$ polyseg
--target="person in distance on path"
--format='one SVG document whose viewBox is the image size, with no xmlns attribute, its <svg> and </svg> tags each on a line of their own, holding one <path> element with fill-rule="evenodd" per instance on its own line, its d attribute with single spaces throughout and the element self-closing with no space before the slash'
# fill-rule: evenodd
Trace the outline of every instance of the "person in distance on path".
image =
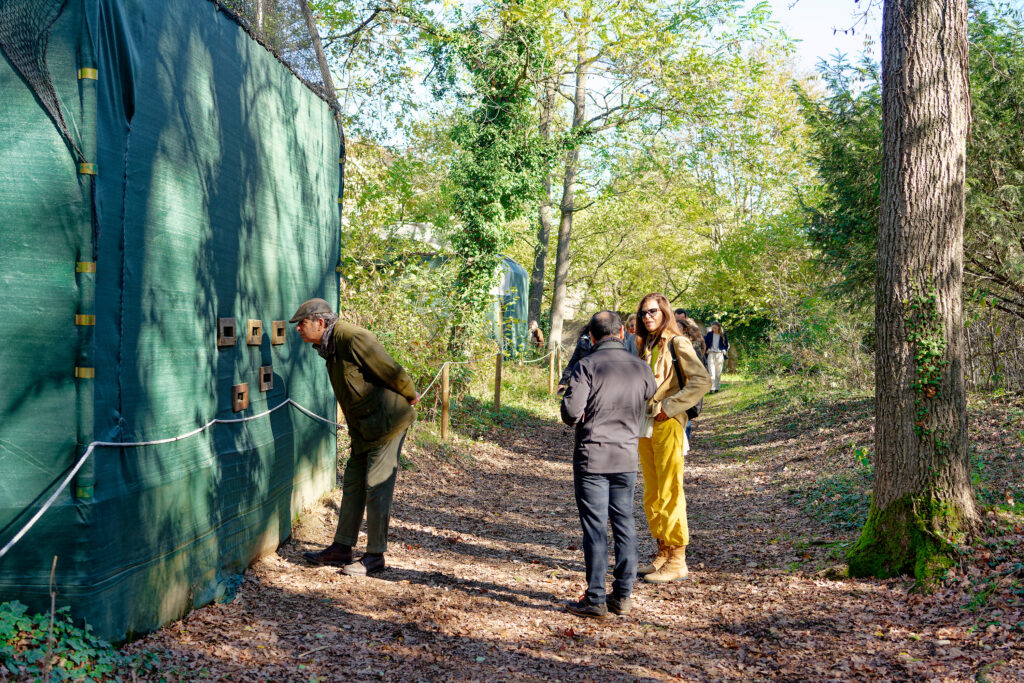
<svg viewBox="0 0 1024 683">
<path fill-rule="evenodd" d="M 401 448 L 408 428 L 415 419 L 414 406 L 420 398 L 410 377 L 369 331 L 338 319 L 326 300 L 315 298 L 302 303 L 291 320 L 303 341 L 312 345 L 325 360 L 332 387 L 344 414 L 351 440 L 351 454 L 345 469 L 338 524 L 333 543 L 321 551 L 304 553 L 305 558 L 314 564 L 342 566 L 341 573 L 348 575 L 368 575 L 384 570 L 389 519 Z M 367 553 L 356 562 L 351 548 L 356 544 L 365 509 L 367 522 Z"/>
<path fill-rule="evenodd" d="M 667 300 L 662 294 L 650 293 L 641 300 L 637 313 L 639 320 L 637 344 L 641 358 L 650 365 L 659 388 L 649 401 L 639 443 L 639 457 L 644 480 L 644 505 L 651 533 L 658 545 L 658 550 L 651 563 L 637 571 L 649 582 L 661 583 L 685 578 L 688 574 L 685 554 L 689 539 L 684 488 L 684 457 L 689 448 L 684 429 L 688 421 L 686 410 L 698 403 L 710 387 L 710 379 L 690 340 L 678 327 Z M 677 371 L 673 356 L 677 357 L 682 376 Z"/>
<path fill-rule="evenodd" d="M 630 596 L 636 576 L 638 551 L 633 505 L 637 466 L 637 443 L 640 425 L 647 401 L 653 396 L 656 388 L 653 374 L 647 364 L 628 352 L 623 345 L 623 329 L 620 316 L 612 311 L 602 311 L 591 318 L 589 329 L 593 350 L 576 364 L 568 380 L 561 404 L 561 417 L 566 424 L 575 427 L 573 462 L 574 491 L 583 533 L 583 547 L 588 587 L 582 599 L 565 606 L 570 613 L 586 617 L 607 617 L 609 609 L 616 614 L 627 614 L 632 606 Z M 610 597 L 606 595 L 605 579 L 608 565 L 607 529 L 610 518 L 615 554 L 613 590 Z"/>
<path fill-rule="evenodd" d="M 714 322 L 704 339 L 707 349 L 707 364 L 712 380 L 711 394 L 719 391 L 724 362 L 728 355 L 729 345 L 728 340 L 719 322 Z"/>
</svg>

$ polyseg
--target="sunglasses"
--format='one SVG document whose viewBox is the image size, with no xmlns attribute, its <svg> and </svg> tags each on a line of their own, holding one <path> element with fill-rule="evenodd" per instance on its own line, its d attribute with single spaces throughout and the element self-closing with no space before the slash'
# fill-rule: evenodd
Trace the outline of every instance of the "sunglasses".
<svg viewBox="0 0 1024 683">
<path fill-rule="evenodd" d="M 652 308 L 645 310 L 641 311 L 641 317 L 652 317 L 659 312 L 660 308 L 654 307 L 656 308 Z"/>
</svg>

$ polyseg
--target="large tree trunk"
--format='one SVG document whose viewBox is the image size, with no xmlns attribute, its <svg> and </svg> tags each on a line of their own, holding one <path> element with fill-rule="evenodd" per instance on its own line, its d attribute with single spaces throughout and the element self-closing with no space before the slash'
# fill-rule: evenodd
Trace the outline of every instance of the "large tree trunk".
<svg viewBox="0 0 1024 683">
<path fill-rule="evenodd" d="M 573 148 L 567 153 L 563 185 L 563 195 L 560 207 L 560 217 L 551 312 L 551 331 L 549 341 L 549 348 L 554 349 L 561 341 L 567 289 L 566 283 L 569 267 L 569 256 L 574 210 L 574 202 L 580 155 L 578 140 Z M 575 74 L 575 88 L 573 102 L 573 114 L 572 129 L 574 133 L 584 125 L 589 63 L 586 57 L 586 36 L 584 32 L 579 38 L 579 44 Z"/>
<path fill-rule="evenodd" d="M 544 192 L 538 207 L 539 221 L 537 242 L 530 286 L 528 315 L 530 320 L 539 320 L 544 291 L 546 259 L 552 226 L 551 202 L 552 173 L 546 173 L 544 181 Z M 545 82 L 545 96 L 542 106 L 539 127 L 540 138 L 546 143 L 551 139 L 551 127 L 558 94 L 557 85 L 553 78 Z"/>
<path fill-rule="evenodd" d="M 965 150 L 970 116 L 967 53 L 967 0 L 886 0 L 883 16 L 883 157 L 876 293 L 876 413 L 874 494 L 868 520 L 848 558 L 853 576 L 913 574 L 925 589 L 954 561 L 955 546 L 970 535 L 978 520 L 969 472 L 965 391 L 963 377 L 964 340 L 962 305 Z"/>
</svg>

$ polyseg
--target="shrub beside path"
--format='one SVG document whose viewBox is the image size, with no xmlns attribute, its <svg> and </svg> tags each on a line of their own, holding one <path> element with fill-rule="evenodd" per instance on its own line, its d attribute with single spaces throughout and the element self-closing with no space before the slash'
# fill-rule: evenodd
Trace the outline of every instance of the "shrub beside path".
<svg viewBox="0 0 1024 683">
<path fill-rule="evenodd" d="M 290 541 L 249 569 L 233 603 L 205 607 L 129 646 L 127 650 L 166 649 L 169 679 L 302 681 L 381 680 L 394 681 L 583 681 L 856 680 L 1019 681 L 1024 678 L 1023 533 L 1020 516 L 988 516 L 987 536 L 935 595 L 914 595 L 907 580 L 855 581 L 841 577 L 841 550 L 856 534 L 854 518 L 865 505 L 866 445 L 870 445 L 870 403 L 864 399 L 796 404 L 767 388 L 735 383 L 707 400 L 688 465 L 687 492 L 691 530 L 690 580 L 659 586 L 637 583 L 632 615 L 594 621 L 570 616 L 561 605 L 583 593 L 583 562 L 571 481 L 571 431 L 556 422 L 554 401 L 538 414 L 510 407 L 495 424 L 478 423 L 476 438 L 460 437 L 451 445 L 439 446 L 422 424 L 407 442 L 408 469 L 400 472 L 393 514 L 389 569 L 379 578 L 344 578 L 334 568 L 305 565 L 301 552 L 321 547 L 332 537 L 340 491 L 329 495 L 300 520 Z M 638 491 L 637 511 L 644 555 L 651 552 Z"/>
</svg>

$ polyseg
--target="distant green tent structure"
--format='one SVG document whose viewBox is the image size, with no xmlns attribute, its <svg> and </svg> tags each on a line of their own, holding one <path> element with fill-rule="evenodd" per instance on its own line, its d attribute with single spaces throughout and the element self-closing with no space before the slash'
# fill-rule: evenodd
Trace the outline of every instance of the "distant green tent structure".
<svg viewBox="0 0 1024 683">
<path fill-rule="evenodd" d="M 336 405 L 321 361 L 282 326 L 300 301 L 316 296 L 338 301 L 340 142 L 334 111 L 312 87 L 243 28 L 243 20 L 211 0 L 4 0 L 0 7 L 0 209 L 2 220 L 0 327 L 0 549 L 0 600 L 19 600 L 38 610 L 49 609 L 49 571 L 55 555 L 58 601 L 108 639 L 119 640 L 154 629 L 197 606 L 231 593 L 246 565 L 287 537 L 296 511 L 334 485 L 336 428 L 299 410 L 333 419 Z M 9 544 L 56 491 L 93 442 L 112 444 L 97 446 L 68 486 L 18 543 Z M 129 448 L 116 444 L 158 442 Z"/>
<path fill-rule="evenodd" d="M 511 258 L 505 257 L 499 266 L 500 280 L 491 292 L 494 305 L 487 311 L 492 327 L 491 337 L 497 341 L 503 341 L 506 355 L 516 356 L 525 350 L 528 342 L 528 310 L 529 274 L 524 267 Z"/>
</svg>

